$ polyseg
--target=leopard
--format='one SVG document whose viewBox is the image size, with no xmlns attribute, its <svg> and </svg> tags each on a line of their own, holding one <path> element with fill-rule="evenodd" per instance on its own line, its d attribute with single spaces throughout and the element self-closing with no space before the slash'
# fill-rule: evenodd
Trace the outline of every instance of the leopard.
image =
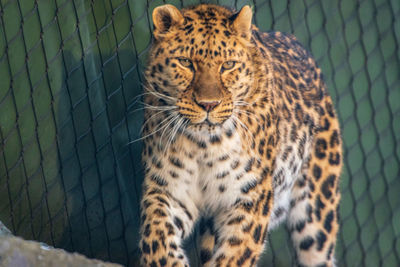
<svg viewBox="0 0 400 267">
<path fill-rule="evenodd" d="M 294 251 L 293 255 L 296 266 L 332 267 L 336 265 L 335 255 L 336 237 L 339 230 L 339 205 L 340 197 L 339 182 L 342 164 L 342 142 L 339 121 L 322 73 L 313 57 L 293 35 L 274 31 L 262 32 L 252 23 L 253 13 L 251 6 L 245 5 L 239 11 L 213 4 L 202 4 L 179 9 L 173 5 L 165 4 L 154 9 L 152 15 L 153 22 L 152 41 L 144 73 L 143 96 L 144 120 L 142 130 L 143 149 L 142 154 L 144 179 L 141 200 L 139 251 L 141 264 L 145 266 L 189 266 L 190 262 L 184 248 L 184 242 L 198 229 L 198 260 L 201 266 L 256 266 L 266 246 L 268 234 L 282 223 L 286 223 Z"/>
</svg>

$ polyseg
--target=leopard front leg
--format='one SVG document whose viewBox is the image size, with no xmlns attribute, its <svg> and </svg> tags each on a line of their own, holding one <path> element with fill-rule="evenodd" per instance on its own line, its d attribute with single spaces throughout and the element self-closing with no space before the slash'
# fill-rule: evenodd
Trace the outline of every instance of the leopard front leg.
<svg viewBox="0 0 400 267">
<path fill-rule="evenodd" d="M 216 242 L 212 258 L 203 265 L 209 267 L 228 266 L 255 266 L 262 251 L 268 230 L 268 223 L 271 209 L 273 202 L 273 193 L 270 186 L 266 187 L 261 182 L 251 189 L 253 190 L 247 193 L 245 197 L 238 199 L 233 207 L 226 210 L 215 216 L 215 225 L 217 233 Z"/>
<path fill-rule="evenodd" d="M 214 251 L 215 245 L 217 238 L 217 234 L 214 228 L 214 222 L 213 218 L 209 218 L 205 219 L 202 219 L 200 223 L 199 240 L 199 245 L 200 251 L 199 249 L 200 257 L 200 262 L 202 265 L 209 261 L 211 259 L 213 251 Z"/>
<path fill-rule="evenodd" d="M 291 231 L 291 237 L 296 251 L 297 259 L 299 266 L 307 266 L 312 267 L 321 266 L 332 267 L 336 266 L 335 261 L 334 254 L 336 242 L 336 236 L 339 229 L 339 219 L 338 210 L 340 198 L 339 185 L 339 179 L 341 171 L 342 159 L 342 153 L 340 131 L 339 125 L 333 112 L 328 112 L 327 116 L 322 118 L 321 121 L 330 121 L 330 123 L 324 122 L 324 127 L 320 127 L 316 135 L 309 163 L 305 167 L 302 171 L 302 175 L 294 187 L 291 196 L 291 207 L 288 219 L 288 224 Z"/>
<path fill-rule="evenodd" d="M 147 266 L 156 267 L 160 266 L 187 267 L 189 266 L 186 256 L 181 246 L 182 240 L 186 238 L 191 232 L 197 215 L 187 209 L 187 205 L 171 196 L 164 188 L 149 186 L 145 191 L 142 203 L 142 219 L 140 248 L 141 250 L 141 262 L 142 266 Z"/>
</svg>

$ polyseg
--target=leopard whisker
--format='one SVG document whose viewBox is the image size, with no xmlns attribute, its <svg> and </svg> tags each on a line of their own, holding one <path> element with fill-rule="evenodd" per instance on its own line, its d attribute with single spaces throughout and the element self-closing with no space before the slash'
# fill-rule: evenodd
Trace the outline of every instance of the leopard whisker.
<svg viewBox="0 0 400 267">
<path fill-rule="evenodd" d="M 147 95 L 151 95 L 157 97 L 155 98 L 161 99 L 167 102 L 175 103 L 176 102 L 176 98 L 172 97 L 156 91 L 153 86 L 149 85 L 147 85 L 147 86 L 142 83 L 141 84 L 144 90 L 144 92 L 134 97 L 132 101 L 133 101 L 131 105 L 130 103 L 130 106 L 134 105 L 138 102 L 140 98 Z"/>
<path fill-rule="evenodd" d="M 248 117 L 248 118 L 252 118 L 253 120 L 257 121 L 258 119 L 255 113 L 249 111 L 243 110 L 237 110 L 237 113 L 241 114 Z"/>
<path fill-rule="evenodd" d="M 150 110 L 167 111 L 177 109 L 177 107 L 165 106 L 154 106 L 148 107 L 150 106 L 144 106 L 146 107 L 142 107 L 131 111 L 128 113 L 131 114 L 139 111 L 148 109 Z"/>
<path fill-rule="evenodd" d="M 233 104 L 236 106 L 248 106 L 251 104 L 247 102 L 242 100 L 235 100 L 237 101 L 233 101 Z"/>
<path fill-rule="evenodd" d="M 239 124 L 239 120 L 236 116 L 232 115 L 233 120 L 232 121 L 238 131 L 239 131 L 241 127 L 242 129 L 243 130 L 239 132 L 242 132 L 244 134 L 246 142 L 248 143 L 249 137 L 247 131 L 243 128 L 241 124 Z"/>
<path fill-rule="evenodd" d="M 167 110 L 162 110 L 157 112 L 151 116 L 145 121 L 144 121 L 142 126 L 140 132 L 142 132 L 144 128 L 152 119 L 153 118 L 162 113 L 167 112 L 169 111 Z"/>
<path fill-rule="evenodd" d="M 254 138 L 247 126 L 234 114 L 232 114 L 231 116 L 238 124 L 236 125 L 240 125 L 243 130 L 244 133 L 246 137 L 246 140 L 250 140 L 250 138 L 252 142 L 254 142 Z"/>
<path fill-rule="evenodd" d="M 154 109 L 177 109 L 177 107 L 175 106 L 170 105 L 166 105 L 156 106 L 141 102 L 143 103 L 140 104 L 143 104 L 145 108 Z"/>
<path fill-rule="evenodd" d="M 167 126 L 166 129 L 165 127 L 161 135 L 159 142 L 159 145 L 161 148 L 162 144 L 163 143 L 161 143 L 163 139 L 163 137 L 165 133 L 168 128 Z M 168 127 L 169 126 L 177 120 L 179 119 L 179 116 L 176 114 L 174 118 L 172 118 L 170 122 L 168 123 Z M 168 138 L 167 139 L 168 141 Z"/>
<path fill-rule="evenodd" d="M 162 130 L 167 126 L 170 124 L 164 124 L 163 126 L 163 122 L 165 122 L 167 120 L 172 119 L 170 118 L 177 115 L 175 114 L 170 114 L 169 116 L 160 123 L 160 127 L 152 132 L 146 135 L 136 139 L 132 141 L 127 143 L 127 145 L 143 140 L 153 135 Z"/>
<path fill-rule="evenodd" d="M 262 95 L 263 94 L 258 94 L 259 96 L 250 103 L 249 102 L 242 99 L 241 99 L 234 101 L 234 103 L 238 103 L 239 105 L 237 106 L 249 106 L 257 102 L 257 101 L 261 99 Z"/>
<path fill-rule="evenodd" d="M 166 100 L 163 98 L 167 98 L 170 96 L 165 95 L 162 94 L 157 92 L 151 91 L 147 91 L 145 92 L 144 92 L 138 95 L 133 98 L 133 103 L 135 103 L 140 100 L 138 99 L 142 97 L 142 96 L 151 95 L 156 96 L 158 98 Z M 172 101 L 176 99 L 172 99 L 172 97 L 170 97 Z"/>
<path fill-rule="evenodd" d="M 244 114 L 246 114 L 255 115 L 253 116 L 257 115 L 253 112 L 248 110 L 240 109 L 238 109 L 234 111 Z"/>
<path fill-rule="evenodd" d="M 149 83 L 146 87 L 146 85 L 142 84 L 143 88 L 149 92 L 150 93 L 154 93 L 154 96 L 159 96 L 157 97 L 162 98 L 169 99 L 174 101 L 176 100 L 175 98 L 164 94 L 155 90 L 154 86 L 153 86 L 150 84 Z M 153 90 L 150 90 L 151 89 Z"/>
<path fill-rule="evenodd" d="M 184 118 L 180 118 L 174 126 L 169 135 L 166 147 L 165 146 L 164 154 L 166 154 L 174 139 L 175 138 L 178 131 L 184 121 Z"/>
</svg>

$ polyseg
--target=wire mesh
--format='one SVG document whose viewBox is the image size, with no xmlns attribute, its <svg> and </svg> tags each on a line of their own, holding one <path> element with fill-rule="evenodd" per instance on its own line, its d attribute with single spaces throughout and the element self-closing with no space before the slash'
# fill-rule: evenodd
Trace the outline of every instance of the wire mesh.
<svg viewBox="0 0 400 267">
<path fill-rule="evenodd" d="M 205 2 L 215 3 L 237 8 L 249 3 L 254 9 L 254 22 L 263 31 L 276 30 L 292 33 L 312 52 L 323 72 L 340 117 L 345 147 L 345 165 L 342 177 L 341 229 L 336 254 L 339 266 L 400 266 L 400 260 L 400 130 L 400 2 L 396 0 L 366 0 L 232 1 L 226 0 L 210 1 L 56 0 L 0 0 L 0 218 L 15 234 L 89 256 L 137 267 L 138 253 L 139 202 L 143 175 L 140 160 L 141 143 L 132 141 L 138 138 L 143 116 L 136 98 L 142 91 L 142 73 L 151 40 L 151 12 L 154 7 L 168 2 L 179 7 Z M 263 255 L 260 265 L 292 266 L 293 252 L 286 229 L 283 227 L 269 236 L 267 252 Z M 194 237 L 186 244 L 194 266 L 197 266 Z"/>
</svg>

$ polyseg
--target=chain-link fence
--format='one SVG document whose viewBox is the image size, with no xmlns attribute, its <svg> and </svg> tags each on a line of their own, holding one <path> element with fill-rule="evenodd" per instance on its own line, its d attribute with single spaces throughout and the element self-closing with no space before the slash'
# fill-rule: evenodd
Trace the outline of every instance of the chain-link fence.
<svg viewBox="0 0 400 267">
<path fill-rule="evenodd" d="M 141 91 L 142 73 L 151 39 L 151 13 L 154 7 L 167 2 L 180 7 L 198 3 L 200 1 L 91 0 L 0 0 L 0 219 L 16 234 L 28 239 L 39 240 L 70 251 L 77 251 L 89 256 L 133 266 L 137 265 L 138 219 L 142 176 L 140 160 L 141 143 L 130 143 L 138 137 L 143 115 L 135 98 Z M 245 4 L 253 5 L 255 11 L 254 22 L 263 30 L 277 30 L 292 33 L 312 52 L 323 71 L 341 120 L 345 147 L 345 164 L 342 177 L 341 229 L 336 253 L 339 266 L 400 266 L 400 50 L 400 0 L 340 0 L 324 1 L 316 0 L 222 1 L 203 1 L 239 8 Z M 281 230 L 272 233 L 269 238 L 268 250 L 263 257 L 261 266 L 292 266 L 293 251 L 288 244 L 288 235 L 283 226 Z M 188 241 L 188 252 L 194 257 L 194 242 Z"/>
</svg>

